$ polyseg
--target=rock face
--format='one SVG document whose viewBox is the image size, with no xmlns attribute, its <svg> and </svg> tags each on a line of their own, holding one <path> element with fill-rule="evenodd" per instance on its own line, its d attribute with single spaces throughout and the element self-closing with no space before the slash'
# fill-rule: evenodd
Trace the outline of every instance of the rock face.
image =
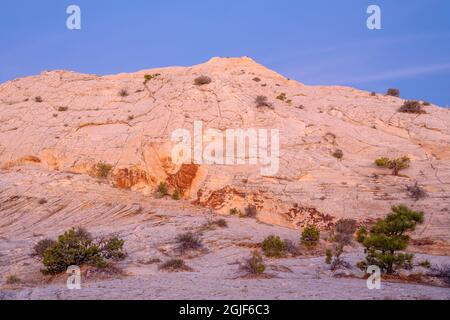
<svg viewBox="0 0 450 320">
<path fill-rule="evenodd" d="M 102 77 L 63 71 L 53 71 L 4 83 L 0 87 L 0 169 L 6 172 L 37 165 L 42 170 L 89 174 L 94 166 L 101 162 L 113 165 L 108 177 L 112 186 L 140 192 L 151 197 L 159 182 L 166 181 L 171 191 L 178 189 L 185 198 L 200 206 L 210 207 L 223 214 L 229 214 L 231 208 L 242 210 L 251 204 L 258 208 L 257 218 L 265 222 L 299 229 L 312 222 L 327 230 L 339 217 L 354 218 L 361 223 L 367 223 L 389 212 L 390 206 L 402 203 L 426 213 L 426 222 L 417 232 L 416 237 L 428 239 L 443 246 L 450 241 L 450 111 L 436 106 L 423 106 L 427 114 L 409 114 L 396 111 L 405 101 L 396 97 L 377 95 L 347 87 L 331 87 L 309 86 L 288 79 L 258 64 L 249 58 L 214 58 L 206 63 L 191 67 L 172 67 Z M 177 164 L 172 161 L 172 133 L 179 128 L 193 131 L 195 121 L 202 121 L 204 130 L 215 129 L 223 132 L 227 129 L 278 129 L 280 137 L 280 163 L 277 175 L 261 176 L 260 165 L 235 165 Z M 411 166 L 394 177 L 388 169 L 376 168 L 374 159 L 385 156 L 394 157 L 410 156 Z M 427 192 L 427 197 L 416 201 L 407 194 L 406 187 L 417 183 Z M 196 85 L 194 80 L 203 74 L 213 81 L 203 85 Z M 255 102 L 257 96 L 267 96 L 267 106 L 257 107 Z M 332 155 L 338 148 L 344 153 L 341 160 Z"/>
</svg>

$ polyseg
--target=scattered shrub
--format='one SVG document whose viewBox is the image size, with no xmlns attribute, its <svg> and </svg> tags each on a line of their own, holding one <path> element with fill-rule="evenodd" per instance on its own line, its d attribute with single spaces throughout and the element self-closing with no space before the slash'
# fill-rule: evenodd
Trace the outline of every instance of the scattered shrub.
<svg viewBox="0 0 450 320">
<path fill-rule="evenodd" d="M 400 97 L 400 91 L 399 89 L 391 88 L 387 91 L 386 95 L 396 97 Z"/>
<path fill-rule="evenodd" d="M 332 250 L 331 249 L 327 249 L 326 251 L 326 255 L 325 262 L 326 264 L 331 265 L 333 256 Z"/>
<path fill-rule="evenodd" d="M 332 156 L 340 160 L 341 159 L 343 158 L 343 154 L 344 155 L 342 150 L 340 149 L 336 149 L 333 153 L 332 155 L 334 155 Z"/>
<path fill-rule="evenodd" d="M 268 237 L 262 242 L 262 247 L 264 254 L 268 257 L 274 257 L 278 258 L 283 256 L 285 253 L 286 249 L 284 243 L 279 236 L 274 236 L 272 235 Z"/>
<path fill-rule="evenodd" d="M 257 216 L 257 209 L 255 205 L 250 205 L 245 208 L 245 216 L 251 218 L 253 218 Z"/>
<path fill-rule="evenodd" d="M 382 271 L 391 274 L 402 268 L 412 268 L 412 263 L 413 255 L 400 252 L 406 249 L 411 238 L 406 234 L 415 230 L 417 224 L 421 224 L 424 220 L 424 216 L 423 212 L 415 212 L 403 205 L 392 207 L 392 212 L 387 215 L 384 219 L 378 221 L 371 229 L 369 233 L 362 237 L 362 243 L 365 248 L 366 256 L 365 261 L 361 262 L 360 266 L 365 267 L 371 265 L 378 265 Z"/>
<path fill-rule="evenodd" d="M 265 269 L 266 268 L 264 263 L 263 258 L 259 252 L 257 251 L 253 251 L 252 256 L 248 259 L 247 259 L 243 268 L 246 271 L 250 274 L 254 275 L 258 275 L 264 273 Z"/>
<path fill-rule="evenodd" d="M 43 198 L 39 199 L 38 203 L 41 205 L 42 205 L 47 203 L 47 200 Z"/>
<path fill-rule="evenodd" d="M 417 181 L 413 186 L 412 186 L 407 186 L 406 189 L 407 193 L 408 191 L 409 196 L 417 201 L 428 196 L 424 189 L 419 186 Z"/>
<path fill-rule="evenodd" d="M 312 247 L 318 244 L 320 237 L 320 232 L 316 226 L 314 225 L 308 225 L 303 231 L 301 235 L 301 243 L 306 246 L 308 247 Z"/>
<path fill-rule="evenodd" d="M 228 225 L 227 221 L 224 219 L 218 219 L 214 221 L 213 220 L 213 224 L 214 224 L 222 228 L 226 228 Z"/>
<path fill-rule="evenodd" d="M 45 240 L 45 242 L 41 241 L 35 249 L 35 253 L 43 259 L 44 268 L 40 271 L 45 274 L 57 274 L 66 271 L 69 266 L 74 265 L 80 266 L 85 265 L 89 265 L 102 268 L 107 267 L 109 259 L 118 260 L 125 258 L 126 253 L 123 249 L 124 241 L 115 236 L 111 237 L 95 242 L 90 234 L 85 230 L 81 228 L 77 229 L 73 228 L 58 237 L 58 241 Z"/>
<path fill-rule="evenodd" d="M 408 101 L 405 101 L 403 105 L 400 107 L 398 111 L 404 113 L 420 114 L 424 114 L 427 112 L 426 111 L 422 109 L 422 105 L 420 102 L 412 100 Z"/>
<path fill-rule="evenodd" d="M 59 113 L 60 112 L 64 112 L 68 110 L 68 107 L 61 106 L 59 107 L 58 108 Z"/>
<path fill-rule="evenodd" d="M 49 239 L 42 239 L 44 240 L 40 240 L 33 248 L 33 254 L 34 256 L 43 257 L 45 251 L 56 244 L 56 241 Z"/>
<path fill-rule="evenodd" d="M 258 77 L 254 77 L 256 78 L 251 79 L 256 82 L 260 82 L 262 80 Z"/>
<path fill-rule="evenodd" d="M 109 174 L 112 169 L 112 165 L 109 164 L 104 162 L 98 162 L 94 167 L 94 175 L 99 178 L 107 178 Z"/>
<path fill-rule="evenodd" d="M 282 93 L 280 94 L 276 97 L 278 100 L 285 101 L 286 99 L 287 98 L 285 93 Z"/>
<path fill-rule="evenodd" d="M 272 104 L 268 102 L 268 100 L 266 96 L 258 95 L 255 100 L 256 106 L 258 108 L 266 107 L 270 108 L 273 108 Z"/>
<path fill-rule="evenodd" d="M 183 259 L 171 259 L 167 261 L 159 266 L 159 269 L 162 270 L 172 272 L 187 271 L 191 271 L 192 269 L 188 266 L 186 264 Z"/>
<path fill-rule="evenodd" d="M 204 246 L 203 245 L 199 236 L 198 235 L 191 232 L 187 232 L 187 233 L 182 234 L 177 237 L 178 246 L 178 250 L 183 253 L 184 252 L 192 250 L 196 250 L 200 249 Z"/>
<path fill-rule="evenodd" d="M 296 255 L 298 255 L 299 251 L 297 247 L 291 240 L 286 239 L 283 241 L 285 250 L 289 253 L 295 256 Z"/>
<path fill-rule="evenodd" d="M 160 76 L 160 74 L 158 73 L 154 73 L 156 74 L 150 74 L 152 75 L 148 74 L 144 75 L 144 84 L 146 84 L 153 79 L 154 79 Z"/>
<path fill-rule="evenodd" d="M 210 77 L 202 75 L 202 76 L 197 77 L 194 81 L 194 84 L 198 86 L 200 86 L 208 84 L 212 82 L 212 79 Z"/>
<path fill-rule="evenodd" d="M 235 215 L 242 216 L 242 214 L 241 210 L 240 210 L 236 208 L 231 208 L 230 211 L 230 215 Z"/>
<path fill-rule="evenodd" d="M 431 264 L 429 260 L 424 260 L 420 262 L 419 265 L 419 266 L 427 269 L 431 268 Z"/>
<path fill-rule="evenodd" d="M 338 220 L 334 227 L 333 234 L 333 240 L 342 245 L 347 245 L 351 243 L 353 238 L 353 234 L 354 234 L 357 228 L 357 224 L 356 220 L 352 219 L 341 219 L 339 220 Z"/>
<path fill-rule="evenodd" d="M 224 219 L 216 219 L 218 220 L 210 221 L 209 221 L 202 226 L 200 230 L 202 231 L 205 230 L 214 230 L 216 226 L 220 227 L 221 228 L 226 228 L 228 225 L 227 221 Z"/>
<path fill-rule="evenodd" d="M 133 115 L 129 115 L 127 119 L 129 120 L 127 121 L 131 121 L 135 118 L 134 117 Z"/>
<path fill-rule="evenodd" d="M 377 93 L 375 92 L 371 92 L 371 96 L 377 96 Z"/>
<path fill-rule="evenodd" d="M 334 252 L 330 253 L 332 254 L 332 260 L 330 264 L 330 270 L 334 271 L 335 270 L 342 268 L 351 268 L 351 265 L 343 259 L 341 257 L 344 251 L 344 246 L 341 244 L 339 244 L 334 247 Z"/>
<path fill-rule="evenodd" d="M 429 106 L 432 104 L 430 102 L 424 101 L 422 103 L 423 106 Z"/>
<path fill-rule="evenodd" d="M 160 196 L 165 196 L 169 194 L 168 187 L 168 186 L 167 182 L 161 182 L 158 184 L 157 191 L 158 192 Z"/>
<path fill-rule="evenodd" d="M 180 189 L 175 189 L 175 190 L 172 195 L 172 199 L 175 200 L 180 200 L 181 198 L 181 194 L 179 190 Z"/>
<path fill-rule="evenodd" d="M 99 247 L 102 254 L 103 258 L 108 259 L 117 260 L 121 260 L 125 259 L 126 255 L 126 253 L 123 248 L 125 241 L 121 239 L 116 236 L 111 236 L 101 240 L 99 243 Z"/>
<path fill-rule="evenodd" d="M 119 96 L 122 97 L 127 97 L 129 94 L 127 90 L 128 89 L 121 89 L 119 92 Z"/>
<path fill-rule="evenodd" d="M 446 285 L 449 286 L 450 286 L 450 265 L 444 265 L 440 267 L 436 266 L 430 267 L 430 269 L 427 274 L 427 275 L 439 278 L 441 278 Z"/>
<path fill-rule="evenodd" d="M 35 102 L 38 103 L 42 103 L 43 101 L 42 97 L 40 96 L 36 96 L 34 99 Z"/>
<path fill-rule="evenodd" d="M 387 168 L 389 169 L 393 169 L 392 174 L 396 176 L 399 174 L 399 171 L 408 168 L 410 165 L 410 158 L 407 156 L 403 156 L 403 157 L 395 159 L 390 159 L 386 157 L 383 157 L 375 160 L 375 164 L 379 167 Z"/>
<path fill-rule="evenodd" d="M 81 229 L 71 229 L 58 237 L 58 241 L 52 246 L 47 249 L 43 254 L 43 259 L 44 269 L 40 270 L 45 274 L 57 274 L 66 271 L 69 266 L 74 265 L 80 266 L 86 264 L 101 267 L 106 267 L 106 261 L 101 257 L 100 249 L 97 244 L 93 243 L 91 236 Z"/>
<path fill-rule="evenodd" d="M 8 275 L 6 279 L 6 284 L 11 285 L 17 284 L 21 282 L 20 278 L 16 275 L 14 274 L 12 275 Z"/>
</svg>

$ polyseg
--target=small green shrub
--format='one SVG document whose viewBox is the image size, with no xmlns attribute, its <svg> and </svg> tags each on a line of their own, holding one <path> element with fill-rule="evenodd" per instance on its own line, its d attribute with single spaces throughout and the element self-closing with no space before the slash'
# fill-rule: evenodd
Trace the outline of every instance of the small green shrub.
<svg viewBox="0 0 450 320">
<path fill-rule="evenodd" d="M 357 242 L 362 243 L 363 243 L 368 233 L 368 232 L 365 226 L 361 227 L 357 230 L 356 237 Z"/>
<path fill-rule="evenodd" d="M 283 256 L 284 255 L 285 255 L 286 250 L 284 242 L 283 242 L 279 236 L 274 236 L 272 235 L 263 240 L 262 244 L 262 248 L 264 253 L 267 257 L 274 257 L 278 258 Z"/>
<path fill-rule="evenodd" d="M 422 105 L 420 102 L 413 100 L 409 100 L 411 101 L 405 101 L 403 105 L 400 107 L 398 111 L 402 113 L 421 114 L 425 114 L 426 112 L 427 111 L 423 110 Z"/>
<path fill-rule="evenodd" d="M 44 267 L 41 272 L 45 274 L 57 274 L 66 271 L 69 266 L 74 265 L 80 266 L 87 265 L 103 268 L 108 266 L 108 259 L 119 260 L 125 258 L 126 253 L 123 249 L 124 241 L 115 236 L 104 239 L 97 242 L 93 240 L 92 236 L 85 229 L 79 228 L 77 229 L 72 229 L 59 236 L 58 239 L 54 244 L 47 247 L 44 252 L 39 251 L 39 256 L 41 256 Z M 41 246 L 44 247 L 44 242 Z M 51 243 L 47 241 L 48 245 Z"/>
<path fill-rule="evenodd" d="M 187 232 L 187 233 L 182 234 L 177 237 L 178 246 L 178 250 L 182 253 L 187 252 L 185 251 L 197 250 L 201 249 L 203 246 L 202 242 L 199 236 L 200 235 L 195 234 L 191 232 Z"/>
<path fill-rule="evenodd" d="M 257 209 L 255 205 L 250 205 L 245 208 L 245 216 L 249 218 L 253 218 L 257 216 Z"/>
<path fill-rule="evenodd" d="M 104 162 L 98 162 L 94 167 L 94 172 L 96 177 L 101 178 L 107 178 L 113 167 L 112 165 Z"/>
<path fill-rule="evenodd" d="M 202 75 L 202 76 L 197 77 L 194 81 L 194 84 L 198 86 L 201 86 L 209 84 L 213 81 L 212 80 L 210 77 Z"/>
<path fill-rule="evenodd" d="M 20 278 L 16 275 L 14 274 L 12 275 L 8 275 L 6 279 L 6 284 L 11 285 L 17 284 L 21 282 Z"/>
<path fill-rule="evenodd" d="M 176 258 L 177 259 L 171 259 L 160 265 L 159 268 L 161 270 L 171 272 L 189 271 L 193 270 L 188 266 L 187 266 L 184 260 Z"/>
<path fill-rule="evenodd" d="M 57 242 L 51 239 L 42 239 L 44 240 L 40 240 L 33 248 L 33 255 L 36 256 L 40 257 L 42 258 L 46 250 L 55 245 L 56 243 Z"/>
<path fill-rule="evenodd" d="M 286 93 L 282 93 L 280 94 L 275 98 L 282 101 L 285 101 L 287 97 L 286 98 Z"/>
<path fill-rule="evenodd" d="M 404 169 L 409 168 L 411 160 L 408 156 L 404 156 L 399 158 L 394 159 L 390 159 L 386 157 L 379 158 L 375 160 L 375 164 L 379 167 L 388 168 L 388 169 L 392 169 L 392 174 L 398 177 L 399 171 Z"/>
<path fill-rule="evenodd" d="M 341 160 L 342 159 L 344 155 L 342 150 L 340 149 L 336 149 L 333 153 L 332 155 L 337 159 Z"/>
<path fill-rule="evenodd" d="M 168 186 L 167 182 L 161 182 L 158 184 L 157 191 L 161 196 L 165 196 L 169 194 L 168 187 Z"/>
<path fill-rule="evenodd" d="M 420 262 L 419 265 L 419 266 L 427 269 L 431 268 L 431 264 L 429 260 L 424 260 Z"/>
<path fill-rule="evenodd" d="M 386 95 L 396 97 L 400 97 L 400 91 L 399 89 L 391 88 L 387 91 Z"/>
<path fill-rule="evenodd" d="M 144 84 L 146 84 L 150 81 L 154 79 L 159 77 L 162 74 L 156 73 L 154 74 L 148 74 L 144 75 Z"/>
<path fill-rule="evenodd" d="M 301 235 L 301 243 L 307 247 L 312 247 L 318 244 L 320 237 L 320 232 L 316 226 L 314 225 L 308 225 L 303 231 Z"/>
<path fill-rule="evenodd" d="M 249 259 L 247 259 L 243 268 L 245 270 L 250 274 L 254 275 L 258 275 L 263 274 L 266 268 L 264 263 L 263 258 L 259 252 L 258 251 L 254 251 Z"/>
<path fill-rule="evenodd" d="M 172 195 L 172 199 L 175 200 L 180 200 L 181 198 L 181 194 L 179 190 L 180 189 L 175 189 L 175 190 Z"/>
</svg>

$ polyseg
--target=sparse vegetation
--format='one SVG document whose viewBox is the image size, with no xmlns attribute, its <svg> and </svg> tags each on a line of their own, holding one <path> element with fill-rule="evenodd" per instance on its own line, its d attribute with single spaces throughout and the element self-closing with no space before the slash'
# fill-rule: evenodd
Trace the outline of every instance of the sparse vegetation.
<svg viewBox="0 0 450 320">
<path fill-rule="evenodd" d="M 224 219 L 216 219 L 218 220 L 214 220 L 206 222 L 201 228 L 200 230 L 202 231 L 205 230 L 214 230 L 216 226 L 222 228 L 224 228 L 228 227 L 228 224 L 226 220 Z"/>
<path fill-rule="evenodd" d="M 48 201 L 44 198 L 40 198 L 42 199 L 39 199 L 38 203 L 41 205 L 48 203 L 46 202 Z"/>
<path fill-rule="evenodd" d="M 406 189 L 407 192 L 410 197 L 417 201 L 428 196 L 427 195 L 426 191 L 423 188 L 418 185 L 418 182 L 414 182 L 416 183 L 412 186 L 407 186 Z"/>
<path fill-rule="evenodd" d="M 178 250 L 182 253 L 187 252 L 185 251 L 197 250 L 201 249 L 203 246 L 202 242 L 199 236 L 200 235 L 195 234 L 191 232 L 187 232 L 187 233 L 182 234 L 177 237 L 178 246 Z"/>
<path fill-rule="evenodd" d="M 267 107 L 272 109 L 273 108 L 272 104 L 268 102 L 268 98 L 266 96 L 258 95 L 255 100 L 256 106 L 258 108 L 260 108 Z"/>
<path fill-rule="evenodd" d="M 34 99 L 35 102 L 38 103 L 42 103 L 43 101 L 42 97 L 40 96 L 36 96 Z"/>
<path fill-rule="evenodd" d="M 353 236 L 357 228 L 357 224 L 356 220 L 352 219 L 341 219 L 339 220 L 338 220 L 334 227 L 333 232 L 333 237 L 332 235 L 333 241 L 334 241 L 344 246 L 348 245 L 352 242 L 353 238 Z"/>
<path fill-rule="evenodd" d="M 180 200 L 181 198 L 181 191 L 180 193 L 179 189 L 175 189 L 175 190 L 172 195 L 172 199 L 175 200 Z"/>
<path fill-rule="evenodd" d="M 282 93 L 280 94 L 276 97 L 278 100 L 285 101 L 286 99 L 287 98 L 285 93 Z"/>
<path fill-rule="evenodd" d="M 426 112 L 427 111 L 423 110 L 422 105 L 420 102 L 413 100 L 408 100 L 410 101 L 405 101 L 403 105 L 400 107 L 398 111 L 402 113 L 421 114 L 425 114 Z"/>
<path fill-rule="evenodd" d="M 257 209 L 255 205 L 250 205 L 245 208 L 245 217 L 252 218 L 256 217 L 257 215 Z"/>
<path fill-rule="evenodd" d="M 58 108 L 59 113 L 60 112 L 64 112 L 68 110 L 68 107 L 61 106 L 59 107 Z"/>
<path fill-rule="evenodd" d="M 432 104 L 430 102 L 424 101 L 422 103 L 423 106 L 429 106 Z"/>
<path fill-rule="evenodd" d="M 233 215 L 242 216 L 242 214 L 241 210 L 240 210 L 236 208 L 231 208 L 230 211 L 230 215 Z"/>
<path fill-rule="evenodd" d="M 395 88 L 391 88 L 389 89 L 388 89 L 386 94 L 387 96 L 400 97 L 400 90 Z"/>
<path fill-rule="evenodd" d="M 261 245 L 264 253 L 267 257 L 274 257 L 279 258 L 285 255 L 286 250 L 284 242 L 283 242 L 279 236 L 274 236 L 272 235 L 263 240 L 263 241 Z"/>
<path fill-rule="evenodd" d="M 263 258 L 259 252 L 257 251 L 253 251 L 252 256 L 246 260 L 244 266 L 243 264 L 243 269 L 252 275 L 258 275 L 263 274 L 266 268 L 264 263 Z"/>
<path fill-rule="evenodd" d="M 256 82 L 260 82 L 262 80 L 258 77 L 254 77 L 256 78 L 251 79 Z"/>
<path fill-rule="evenodd" d="M 371 92 L 371 96 L 377 96 L 377 93 L 375 92 Z"/>
<path fill-rule="evenodd" d="M 336 149 L 333 153 L 332 155 L 337 159 L 341 160 L 343 158 L 343 154 L 344 155 L 342 150 L 340 149 Z"/>
<path fill-rule="evenodd" d="M 439 278 L 448 286 L 450 286 L 450 265 L 444 265 L 440 267 L 438 266 L 432 266 L 430 267 L 428 272 L 427 275 Z"/>
<path fill-rule="evenodd" d="M 327 249 L 325 255 L 326 253 L 325 263 L 329 265 L 331 265 L 333 256 L 332 250 L 331 249 Z"/>
<path fill-rule="evenodd" d="M 109 266 L 108 259 L 119 260 L 125 258 L 126 253 L 123 249 L 124 241 L 116 236 L 99 240 L 101 241 L 94 241 L 91 235 L 81 227 L 77 229 L 72 229 L 59 236 L 57 241 L 46 249 L 42 254 L 44 269 L 40 270 L 45 274 L 57 274 L 65 271 L 69 266 L 74 265 L 80 266 L 87 265 L 103 268 Z"/>
<path fill-rule="evenodd" d="M 144 85 L 148 83 L 150 81 L 160 76 L 159 72 L 154 74 L 150 74 L 152 75 L 148 74 L 144 75 Z"/>
<path fill-rule="evenodd" d="M 285 250 L 292 255 L 294 255 L 294 256 L 298 255 L 299 251 L 297 247 L 291 240 L 286 239 L 283 241 Z"/>
<path fill-rule="evenodd" d="M 420 262 L 419 261 L 419 266 L 424 268 L 429 269 L 431 268 L 431 264 L 429 260 L 424 260 Z"/>
<path fill-rule="evenodd" d="M 159 268 L 161 270 L 171 272 L 189 271 L 193 270 L 188 266 L 187 266 L 184 260 L 177 258 L 175 259 L 171 259 L 160 265 Z"/>
<path fill-rule="evenodd" d="M 365 248 L 366 256 L 365 261 L 360 262 L 359 265 L 362 269 L 370 265 L 378 265 L 382 271 L 388 274 L 393 274 L 399 269 L 405 268 L 408 269 L 412 267 L 412 263 L 413 255 L 401 252 L 407 248 L 410 238 L 407 233 L 415 230 L 417 224 L 421 224 L 424 220 L 424 216 L 423 212 L 419 212 L 413 211 L 403 205 L 392 207 L 392 212 L 388 214 L 385 218 L 380 220 L 371 228 L 370 232 L 358 238 Z"/>
<path fill-rule="evenodd" d="M 45 251 L 56 244 L 56 241 L 55 241 L 51 239 L 42 239 L 44 240 L 40 240 L 33 248 L 33 255 L 36 256 L 43 258 Z"/>
<path fill-rule="evenodd" d="M 320 232 L 318 228 L 314 225 L 309 225 L 303 229 L 301 236 L 301 243 L 307 247 L 313 247 L 317 245 L 319 241 L 320 237 Z"/>
<path fill-rule="evenodd" d="M 163 181 L 159 183 L 157 189 L 157 193 L 162 197 L 163 197 L 169 194 L 168 187 L 168 183 Z"/>
<path fill-rule="evenodd" d="M 201 86 L 209 84 L 213 81 L 212 80 L 210 77 L 203 75 L 198 77 L 194 80 L 194 84 L 198 86 Z"/>
<path fill-rule="evenodd" d="M 367 228 L 363 226 L 358 229 L 356 233 L 356 238 L 357 242 L 362 243 L 366 237 L 368 233 Z"/>
<path fill-rule="evenodd" d="M 224 219 L 218 219 L 214 221 L 213 220 L 213 224 L 214 224 L 222 228 L 224 228 L 228 227 L 228 224 L 226 220 Z"/>
<path fill-rule="evenodd" d="M 127 97 L 129 94 L 127 90 L 128 89 L 124 89 L 124 88 L 119 91 L 119 96 L 122 97 Z"/>
<path fill-rule="evenodd" d="M 94 167 L 94 175 L 99 178 L 107 178 L 113 167 L 111 166 L 113 165 L 100 161 L 102 162 L 98 162 Z"/>
<path fill-rule="evenodd" d="M 11 285 L 17 284 L 21 282 L 20 278 L 17 275 L 13 274 L 12 275 L 8 275 L 6 279 L 6 284 Z"/>
<path fill-rule="evenodd" d="M 375 164 L 379 167 L 388 168 L 388 169 L 392 169 L 392 174 L 396 176 L 399 174 L 399 171 L 408 168 L 410 165 L 410 159 L 408 156 L 404 156 L 399 158 L 394 159 L 390 159 L 386 157 L 379 158 L 375 160 Z"/>
</svg>

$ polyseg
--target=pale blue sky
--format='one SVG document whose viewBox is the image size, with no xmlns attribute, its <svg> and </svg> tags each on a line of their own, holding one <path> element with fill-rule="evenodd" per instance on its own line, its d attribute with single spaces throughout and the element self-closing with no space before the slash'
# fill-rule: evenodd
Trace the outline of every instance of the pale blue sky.
<svg viewBox="0 0 450 320">
<path fill-rule="evenodd" d="M 87 73 L 104 74 L 135 71 L 155 67 L 177 65 L 190 65 L 203 62 L 214 56 L 248 56 L 288 77 L 307 84 L 348 85 L 371 91 L 384 92 L 390 87 L 399 88 L 405 98 L 426 100 L 443 106 L 450 105 L 450 0 L 406 0 L 384 1 L 348 0 L 343 1 L 325 0 L 304 1 L 300 0 L 190 0 L 114 0 L 39 0 L 2 0 L 0 15 L 0 82 L 27 75 L 38 74 L 43 70 L 64 69 Z M 66 27 L 66 7 L 71 4 L 80 5 L 82 12 L 82 30 L 70 32 Z M 382 31 L 373 31 L 366 29 L 366 10 L 369 4 L 379 5 L 382 10 Z"/>
</svg>

